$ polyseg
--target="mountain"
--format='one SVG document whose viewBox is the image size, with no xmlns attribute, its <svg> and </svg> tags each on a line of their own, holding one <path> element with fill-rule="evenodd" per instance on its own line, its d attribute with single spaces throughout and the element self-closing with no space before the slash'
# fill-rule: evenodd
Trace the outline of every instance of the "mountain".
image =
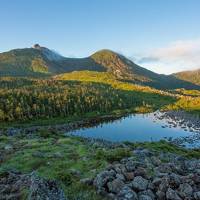
<svg viewBox="0 0 200 200">
<path fill-rule="evenodd" d="M 70 72 L 76 70 L 86 70 L 105 71 L 104 67 L 97 64 L 90 58 L 66 58 L 51 50 L 45 47 L 41 47 L 41 46 L 37 44 L 32 47 L 33 48 L 16 49 L 6 52 L 0 54 L 0 76 L 32 76 L 58 74 L 65 72 Z"/>
<path fill-rule="evenodd" d="M 90 56 L 97 63 L 106 68 L 106 71 L 109 72 L 122 81 L 130 82 L 142 85 L 146 85 L 152 87 L 160 89 L 175 89 L 179 88 L 192 89 L 200 89 L 200 87 L 194 84 L 187 81 L 178 79 L 172 75 L 167 75 L 159 74 L 155 73 L 136 64 L 124 56 L 112 51 L 108 50 L 101 50 Z"/>
<path fill-rule="evenodd" d="M 200 85 L 200 69 L 196 69 L 198 70 L 187 71 L 179 72 L 180 73 L 175 73 L 174 76 L 182 80 L 184 80 L 195 84 Z"/>
<path fill-rule="evenodd" d="M 146 85 L 160 89 L 173 89 L 180 88 L 195 89 L 199 89 L 199 86 L 198 86 L 186 81 L 178 79 L 175 76 L 171 75 L 170 76 L 158 74 L 139 66 L 124 56 L 110 50 L 102 50 L 98 51 L 90 56 L 85 58 L 68 58 L 64 57 L 53 51 L 45 47 L 41 47 L 38 43 L 31 48 L 19 49 L 13 50 L 0 54 L 0 76 L 34 76 L 55 75 L 75 71 L 81 71 L 85 70 L 101 72 L 107 72 L 115 76 L 116 79 L 123 81 L 144 85 Z"/>
</svg>

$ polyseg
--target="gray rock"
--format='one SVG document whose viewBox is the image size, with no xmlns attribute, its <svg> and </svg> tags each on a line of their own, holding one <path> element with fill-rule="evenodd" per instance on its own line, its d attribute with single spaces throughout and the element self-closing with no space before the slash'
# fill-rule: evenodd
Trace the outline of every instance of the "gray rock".
<svg viewBox="0 0 200 200">
<path fill-rule="evenodd" d="M 164 200 L 165 198 L 165 193 L 161 191 L 158 190 L 156 193 L 156 196 L 158 200 Z"/>
<path fill-rule="evenodd" d="M 10 144 L 6 144 L 8 145 L 5 145 L 4 149 L 7 151 L 9 151 L 13 149 L 13 146 Z"/>
<path fill-rule="evenodd" d="M 169 187 L 169 179 L 167 178 L 163 178 L 161 184 L 159 186 L 159 190 L 163 192 L 166 192 L 168 187 Z"/>
<path fill-rule="evenodd" d="M 129 187 L 128 186 L 124 186 L 120 191 L 117 197 L 117 200 L 138 200 L 137 194 Z"/>
<path fill-rule="evenodd" d="M 162 173 L 170 173 L 172 171 L 171 167 L 169 163 L 162 163 L 161 166 L 160 164 L 158 168 L 157 166 L 157 170 Z"/>
<path fill-rule="evenodd" d="M 196 192 L 194 194 L 194 199 L 196 200 L 200 200 L 200 191 Z"/>
<path fill-rule="evenodd" d="M 46 180 L 38 177 L 35 173 L 32 173 L 31 175 L 31 179 L 30 192 L 28 198 L 28 200 L 39 200 L 43 199 L 60 200 L 66 200 L 63 190 L 60 189 L 55 181 Z"/>
<path fill-rule="evenodd" d="M 141 177 L 146 178 L 147 177 L 147 173 L 145 169 L 141 167 L 138 167 L 134 172 L 134 176 L 143 176 Z"/>
<path fill-rule="evenodd" d="M 152 182 L 153 185 L 155 186 L 159 186 L 161 184 L 162 180 L 161 178 L 155 177 Z"/>
<path fill-rule="evenodd" d="M 177 187 L 181 184 L 181 180 L 180 176 L 174 173 L 173 173 L 169 175 L 169 179 L 171 179 L 169 181 L 171 186 L 176 187 Z"/>
<path fill-rule="evenodd" d="M 124 186 L 125 185 L 123 181 L 122 180 L 117 178 L 118 179 L 114 179 L 113 181 L 107 183 L 107 185 L 109 192 L 117 194 Z"/>
<path fill-rule="evenodd" d="M 148 185 L 148 180 L 147 180 L 140 176 L 137 176 L 137 178 L 136 176 L 132 182 L 132 186 L 134 190 L 141 191 L 146 190 Z"/>
<path fill-rule="evenodd" d="M 161 164 L 161 160 L 157 157 L 156 156 L 152 156 L 151 159 L 151 160 L 153 164 L 153 165 L 158 166 Z"/>
<path fill-rule="evenodd" d="M 130 181 L 134 179 L 134 173 L 132 172 L 125 172 L 124 175 L 127 181 Z"/>
<path fill-rule="evenodd" d="M 150 196 L 146 195 L 139 195 L 139 200 L 152 200 L 152 198 Z"/>
<path fill-rule="evenodd" d="M 133 172 L 134 171 L 136 166 L 135 165 L 134 161 L 128 161 L 125 165 L 126 168 L 128 172 Z"/>
<path fill-rule="evenodd" d="M 114 180 L 114 176 L 113 176 L 112 172 L 108 171 L 104 171 L 99 174 L 97 176 L 94 181 L 94 184 L 97 189 L 100 189 L 106 185 L 108 181 L 110 181 Z"/>
<path fill-rule="evenodd" d="M 170 188 L 169 187 L 166 193 L 166 199 L 169 200 L 181 200 L 181 199 L 178 195 L 176 191 Z"/>
<path fill-rule="evenodd" d="M 149 190 L 139 192 L 138 195 L 142 195 L 151 197 L 152 200 L 156 199 L 155 198 L 155 196 L 153 192 L 151 191 L 153 190 L 147 189 Z"/>
<path fill-rule="evenodd" d="M 116 178 L 121 179 L 119 180 L 125 181 L 125 178 L 123 174 L 116 174 Z"/>
<path fill-rule="evenodd" d="M 180 185 L 178 190 L 180 195 L 182 198 L 191 197 L 193 193 L 193 190 L 191 186 L 187 183 L 184 183 Z"/>
</svg>

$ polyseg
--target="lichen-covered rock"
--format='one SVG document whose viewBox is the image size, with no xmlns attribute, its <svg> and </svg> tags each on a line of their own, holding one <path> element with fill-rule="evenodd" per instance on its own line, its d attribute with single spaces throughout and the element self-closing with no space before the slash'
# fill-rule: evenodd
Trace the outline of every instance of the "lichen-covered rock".
<svg viewBox="0 0 200 200">
<path fill-rule="evenodd" d="M 28 200 L 39 200 L 43 199 L 60 200 L 66 200 L 63 190 L 60 189 L 55 181 L 43 179 L 39 177 L 34 173 L 31 174 L 30 188 L 30 192 L 28 198 Z"/>
<path fill-rule="evenodd" d="M 196 200 L 200 200 L 200 191 L 196 192 L 194 194 L 194 199 Z"/>
<path fill-rule="evenodd" d="M 188 183 L 184 183 L 180 185 L 178 191 L 179 191 L 179 195 L 183 198 L 191 197 L 193 193 L 193 189 Z"/>
<path fill-rule="evenodd" d="M 132 182 L 132 186 L 134 190 L 138 191 L 142 191 L 147 189 L 148 184 L 148 180 L 147 180 L 140 176 L 137 176 L 137 178 L 136 176 Z"/>
<path fill-rule="evenodd" d="M 116 199 L 119 200 L 138 200 L 138 198 L 136 192 L 133 191 L 130 187 L 126 186 L 124 186 L 120 191 L 118 194 Z"/>
<path fill-rule="evenodd" d="M 181 200 L 181 199 L 178 195 L 176 191 L 170 188 L 169 187 L 166 193 L 166 199 L 169 200 Z"/>
<path fill-rule="evenodd" d="M 152 200 L 152 198 L 150 196 L 146 195 L 139 195 L 139 200 Z"/>
<path fill-rule="evenodd" d="M 121 179 L 117 178 L 118 179 L 114 179 L 113 181 L 107 183 L 107 185 L 109 192 L 117 194 L 124 186 L 125 185 L 123 181 Z"/>
</svg>

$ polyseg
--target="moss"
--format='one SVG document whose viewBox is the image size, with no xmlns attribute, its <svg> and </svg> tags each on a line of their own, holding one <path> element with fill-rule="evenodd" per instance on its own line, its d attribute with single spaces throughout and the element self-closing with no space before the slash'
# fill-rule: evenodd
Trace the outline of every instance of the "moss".
<svg viewBox="0 0 200 200">
<path fill-rule="evenodd" d="M 5 162 L 1 163 L 0 170 L 2 174 L 5 170 L 16 169 L 24 173 L 29 173 L 35 170 L 42 177 L 50 179 L 55 179 L 61 183 L 69 199 L 77 199 L 83 195 L 83 199 L 101 199 L 95 192 L 94 188 L 85 187 L 79 183 L 80 178 L 93 177 L 107 165 L 107 161 L 103 158 L 100 160 L 95 157 L 96 153 L 96 149 L 92 149 L 82 139 L 78 138 L 72 138 L 70 137 L 57 139 L 55 144 L 55 138 L 50 137 L 50 138 L 37 139 L 21 140 L 16 139 L 13 145 L 19 145 L 15 152 L 13 152 Z M 20 146 L 21 143 L 27 143 L 23 146 Z M 6 138 L 10 143 L 11 138 Z M 79 172 L 77 174 L 72 171 Z"/>
<path fill-rule="evenodd" d="M 123 158 L 131 156 L 131 152 L 130 149 L 122 148 L 115 148 L 117 149 L 107 150 L 108 151 L 101 149 L 97 150 L 96 154 L 96 158 L 99 159 L 104 159 L 108 161 L 109 162 L 118 161 L 122 159 Z"/>
</svg>

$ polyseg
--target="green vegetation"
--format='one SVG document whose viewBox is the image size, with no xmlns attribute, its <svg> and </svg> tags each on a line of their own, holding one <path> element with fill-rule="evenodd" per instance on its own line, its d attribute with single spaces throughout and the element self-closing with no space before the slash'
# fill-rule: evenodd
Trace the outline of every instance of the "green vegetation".
<svg viewBox="0 0 200 200">
<path fill-rule="evenodd" d="M 166 106 L 176 101 L 176 99 L 170 96 L 162 95 L 159 91 L 151 89 L 147 87 L 134 86 L 133 84 L 124 83 L 113 80 L 111 85 L 108 81 L 103 83 L 83 81 L 45 79 L 38 79 L 2 78 L 0 81 L 0 91 L 1 95 L 0 100 L 0 121 L 10 122 L 13 121 L 22 121 L 42 119 L 50 119 L 58 117 L 63 118 L 67 118 L 75 116 L 82 116 L 91 113 L 95 113 L 98 115 L 109 113 L 115 110 L 119 110 L 130 109 L 134 112 L 139 112 L 152 111 Z M 101 77 L 101 73 L 97 74 Z M 101 79 L 105 79 L 104 75 Z"/>
<path fill-rule="evenodd" d="M 0 139 L 0 149 L 4 156 L 3 161 L 0 166 L 0 172 L 10 169 L 16 169 L 22 171 L 20 172 L 29 173 L 35 170 L 40 176 L 52 179 L 56 179 L 62 184 L 65 191 L 67 195 L 70 199 L 76 199 L 79 195 L 83 195 L 82 199 L 98 199 L 98 195 L 95 194 L 95 190 L 80 183 L 80 179 L 88 177 L 92 177 L 101 170 L 107 165 L 106 159 L 100 159 L 102 160 L 96 158 L 96 150 L 91 151 L 91 147 L 83 142 L 82 139 L 76 138 L 63 138 L 60 134 L 60 138 L 56 140 L 54 137 L 43 138 L 33 139 L 24 139 L 6 138 Z M 14 149 L 15 150 L 11 150 L 2 152 L 2 151 L 7 144 L 11 144 Z"/>
<path fill-rule="evenodd" d="M 108 151 L 104 149 L 101 149 L 97 150 L 96 154 L 96 158 L 101 160 L 105 160 L 109 162 L 119 161 L 123 158 L 132 156 L 131 155 L 131 153 L 130 149 L 122 148 L 115 148 L 117 149 L 113 149 L 109 151 Z"/>
<path fill-rule="evenodd" d="M 101 171 L 110 163 L 121 160 L 122 158 L 134 156 L 131 152 L 138 147 L 142 147 L 159 152 L 169 152 L 188 157 L 189 158 L 200 158 L 200 150 L 187 150 L 168 143 L 164 141 L 158 142 L 134 143 L 126 142 L 127 146 L 122 148 L 116 147 L 111 149 L 109 148 L 102 148 L 97 145 L 90 145 L 81 138 L 77 137 L 63 137 L 62 134 L 56 133 L 56 137 L 52 134 L 45 133 L 45 138 L 42 132 L 35 135 L 35 138 L 29 139 L 18 137 L 20 138 L 1 136 L 0 139 L 0 150 L 2 157 L 0 165 L 0 174 L 7 170 L 15 169 L 27 174 L 34 170 L 41 176 L 50 179 L 55 179 L 61 183 L 64 190 L 69 199 L 76 199 L 80 198 L 84 200 L 91 199 L 103 199 L 97 195 L 94 188 L 81 183 L 80 179 L 95 177 L 97 173 Z M 5 148 L 10 144 L 10 148 Z"/>
<path fill-rule="evenodd" d="M 200 97 L 196 97 L 184 96 L 185 97 L 181 97 L 178 101 L 173 104 L 170 105 L 166 107 L 166 109 L 171 110 L 184 110 L 193 114 L 195 114 L 200 115 Z"/>
<path fill-rule="evenodd" d="M 33 73 L 34 72 L 44 73 L 48 73 L 48 67 L 47 67 L 45 62 L 40 58 L 35 58 L 37 59 L 33 59 L 31 65 Z"/>
<path fill-rule="evenodd" d="M 19 76 L 42 77 L 56 75 L 63 73 L 75 71 L 81 71 L 85 70 L 103 72 L 107 72 L 113 75 L 117 79 L 122 81 L 134 83 L 159 89 L 174 89 L 178 88 L 195 89 L 200 89 L 200 86 L 195 85 L 186 81 L 181 80 L 173 76 L 160 75 L 151 71 L 141 67 L 125 57 L 115 52 L 108 50 L 104 50 L 98 51 L 92 55 L 88 57 L 84 58 L 66 58 L 55 53 L 47 48 L 38 45 L 33 48 L 17 49 L 2 53 L 0 53 L 0 76 Z"/>
</svg>

